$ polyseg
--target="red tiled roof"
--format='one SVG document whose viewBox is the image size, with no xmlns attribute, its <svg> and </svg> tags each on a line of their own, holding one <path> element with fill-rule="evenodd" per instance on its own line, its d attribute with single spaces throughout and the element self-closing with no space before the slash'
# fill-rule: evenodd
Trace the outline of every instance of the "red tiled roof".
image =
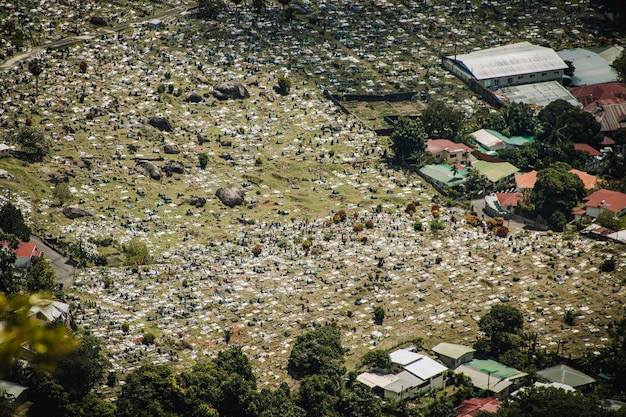
<svg viewBox="0 0 626 417">
<path fill-rule="evenodd" d="M 569 172 L 576 175 L 580 178 L 584 185 L 584 188 L 588 190 L 595 188 L 598 183 L 598 181 L 597 177 L 576 169 L 573 169 L 569 171 Z"/>
<path fill-rule="evenodd" d="M 604 136 L 603 140 L 599 143 L 602 145 L 606 146 L 615 145 L 616 143 L 613 139 L 607 136 Z"/>
<path fill-rule="evenodd" d="M 516 173 L 515 178 L 516 185 L 518 189 L 533 189 L 537 179 L 537 172 L 538 171 L 534 170 L 526 173 Z"/>
<path fill-rule="evenodd" d="M 596 101 L 614 98 L 626 100 L 626 85 L 619 83 L 608 83 L 604 84 L 598 84 L 571 88 L 572 94 L 586 107 L 591 104 L 595 104 Z"/>
<path fill-rule="evenodd" d="M 573 95 L 582 103 L 586 111 L 592 114 L 602 126 L 600 131 L 614 131 L 621 127 L 626 127 L 626 88 L 624 84 L 616 83 L 607 83 L 588 86 L 576 87 L 571 90 Z"/>
<path fill-rule="evenodd" d="M 507 192 L 509 193 L 501 192 L 497 192 L 496 195 L 498 202 L 501 207 L 514 207 L 518 206 L 518 202 L 523 199 L 523 194 L 519 192 Z"/>
<path fill-rule="evenodd" d="M 612 212 L 616 213 L 625 208 L 626 208 L 626 194 L 614 191 L 603 189 L 601 189 L 584 198 L 586 201 L 584 205 L 586 207 L 599 207 Z"/>
<path fill-rule="evenodd" d="M 485 411 L 490 413 L 494 413 L 499 409 L 500 401 L 496 398 L 472 398 L 474 399 L 464 400 L 455 410 L 457 413 L 457 417 L 473 417 L 481 411 Z"/>
<path fill-rule="evenodd" d="M 585 143 L 575 143 L 574 145 L 574 149 L 583 151 L 593 157 L 602 155 L 601 153 L 590 145 Z"/>
<path fill-rule="evenodd" d="M 450 152 L 458 151 L 467 152 L 471 152 L 474 150 L 468 146 L 464 144 L 454 142 L 447 139 L 428 139 L 426 145 L 426 151 L 430 153 L 435 153 L 440 152 L 446 150 Z"/>
<path fill-rule="evenodd" d="M 20 242 L 17 249 L 15 253 L 17 257 L 29 258 L 33 257 L 35 252 L 36 252 L 36 244 L 32 242 Z"/>
</svg>

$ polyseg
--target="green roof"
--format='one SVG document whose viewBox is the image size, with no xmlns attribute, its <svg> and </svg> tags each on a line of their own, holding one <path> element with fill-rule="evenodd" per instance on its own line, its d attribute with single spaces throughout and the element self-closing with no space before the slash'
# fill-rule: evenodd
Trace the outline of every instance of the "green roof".
<svg viewBox="0 0 626 417">
<path fill-rule="evenodd" d="M 443 342 L 432 348 L 435 353 L 454 359 L 460 359 L 464 354 L 475 352 L 475 349 L 463 345 L 448 343 Z"/>
<path fill-rule="evenodd" d="M 505 365 L 490 359 L 486 360 L 475 359 L 465 364 L 465 366 L 473 369 L 496 377 L 502 379 L 508 378 L 521 373 L 520 371 L 514 368 L 510 368 Z"/>
<path fill-rule="evenodd" d="M 457 186 L 466 182 L 467 170 L 458 170 L 455 175 L 451 165 L 445 164 L 436 164 L 434 165 L 427 165 L 421 168 L 420 172 L 424 175 L 451 187 Z"/>
<path fill-rule="evenodd" d="M 493 182 L 497 182 L 519 171 L 519 169 L 513 165 L 507 162 L 497 162 L 477 161 L 472 164 L 472 167 L 476 168 L 479 172 L 487 177 L 489 181 Z"/>
<path fill-rule="evenodd" d="M 500 132 L 490 129 L 483 129 L 487 132 L 491 134 L 501 140 L 505 142 L 506 142 L 508 138 L 500 133 Z"/>
<path fill-rule="evenodd" d="M 535 142 L 534 141 L 534 137 L 530 136 L 512 136 L 509 138 L 502 139 L 509 145 L 520 147 L 527 144 Z"/>
</svg>

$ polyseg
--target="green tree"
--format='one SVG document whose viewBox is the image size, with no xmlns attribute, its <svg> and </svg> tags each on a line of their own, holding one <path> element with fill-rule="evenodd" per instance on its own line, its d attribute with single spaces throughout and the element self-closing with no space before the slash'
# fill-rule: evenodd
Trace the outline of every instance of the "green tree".
<svg viewBox="0 0 626 417">
<path fill-rule="evenodd" d="M 17 146 L 17 155 L 21 158 L 29 162 L 41 162 L 45 156 L 47 156 L 50 151 L 50 141 L 44 137 L 43 131 L 37 128 L 25 126 L 19 129 L 9 136 L 9 141 Z"/>
<path fill-rule="evenodd" d="M 247 356 L 242 352 L 241 347 L 234 347 L 225 351 L 220 351 L 214 361 L 215 365 L 229 374 L 237 373 L 245 380 L 253 383 L 254 389 L 256 389 L 256 378 Z"/>
<path fill-rule="evenodd" d="M 53 190 L 53 196 L 58 202 L 60 206 L 70 201 L 73 197 L 68 184 L 64 182 L 61 182 L 56 184 L 55 188 Z"/>
<path fill-rule="evenodd" d="M 595 396 L 587 396 L 577 391 L 567 391 L 559 388 L 549 387 L 528 387 L 518 392 L 516 396 L 510 398 L 502 404 L 500 409 L 496 412 L 494 417 L 534 417 L 557 416 L 580 417 L 600 417 L 609 415 L 606 411 L 601 408 L 599 402 Z"/>
<path fill-rule="evenodd" d="M 380 398 L 376 396 L 370 388 L 362 384 L 354 384 L 351 388 L 342 390 L 341 396 L 337 408 L 342 417 L 380 417 L 382 414 L 382 402 Z"/>
<path fill-rule="evenodd" d="M 508 350 L 515 347 L 519 344 L 517 340 L 522 338 L 517 337 L 521 332 L 523 327 L 523 317 L 520 311 L 515 308 L 505 304 L 496 304 L 491 307 L 490 311 L 481 317 L 479 324 L 479 329 L 485 335 L 482 339 L 482 343 L 477 343 L 475 347 L 479 353 L 488 354 L 497 358 L 502 354 Z"/>
<path fill-rule="evenodd" d="M 138 239 L 134 237 L 128 244 L 124 246 L 124 251 L 126 255 L 127 260 L 126 261 L 128 265 L 135 265 L 133 264 L 143 265 L 151 263 L 152 259 L 148 248 L 146 244 Z"/>
<path fill-rule="evenodd" d="M 201 153 L 197 155 L 199 156 L 198 157 L 200 167 L 203 171 L 206 167 L 209 159 L 207 154 L 205 153 Z"/>
<path fill-rule="evenodd" d="M 105 370 L 109 367 L 109 363 L 102 353 L 101 345 L 98 339 L 91 335 L 85 335 L 81 338 L 79 347 L 58 360 L 56 369 L 53 374 L 56 379 L 68 394 L 70 401 L 75 401 L 81 399 L 88 394 L 97 383 L 103 381 Z"/>
<path fill-rule="evenodd" d="M 616 231 L 620 230 L 621 226 L 620 220 L 616 217 L 614 213 L 607 210 L 603 210 L 596 218 L 596 222 L 602 226 Z"/>
<path fill-rule="evenodd" d="M 391 148 L 397 158 L 408 159 L 414 159 L 419 154 L 423 153 L 425 149 L 425 143 L 426 134 L 422 122 L 418 119 L 412 119 L 400 117 L 397 122 L 394 130 L 390 137 L 391 144 Z"/>
<path fill-rule="evenodd" d="M 198 0 L 198 17 L 202 18 L 206 18 L 213 19 L 226 10 L 227 7 L 225 2 L 222 0 Z"/>
<path fill-rule="evenodd" d="M 47 259 L 42 257 L 34 258 L 34 261 L 27 273 L 26 278 L 26 288 L 30 293 L 39 292 L 48 292 L 53 290 L 56 285 L 56 273 L 53 267 Z"/>
<path fill-rule="evenodd" d="M 611 65 L 613 68 L 617 73 L 620 81 L 625 82 L 626 82 L 626 51 L 622 51 L 621 55 L 616 59 L 615 59 Z"/>
<path fill-rule="evenodd" d="M 29 62 L 28 67 L 29 72 L 35 77 L 36 85 L 36 91 L 35 95 L 38 96 L 38 80 L 43 71 L 43 68 L 39 59 L 34 59 Z"/>
<path fill-rule="evenodd" d="M 252 2 L 252 6 L 257 13 L 263 12 L 266 8 L 266 0 L 253 0 Z"/>
<path fill-rule="evenodd" d="M 553 165 L 551 167 L 541 170 L 537 174 L 537 180 L 533 189 L 530 195 L 530 202 L 534 207 L 535 211 L 540 214 L 546 219 L 550 219 L 554 212 L 560 212 L 564 214 L 569 214 L 585 195 L 585 189 L 582 180 L 577 176 L 569 172 L 563 166 Z"/>
<path fill-rule="evenodd" d="M 534 113 L 530 105 L 523 103 L 518 103 L 514 102 L 500 109 L 499 111 L 506 127 L 500 132 L 507 136 L 530 136 L 534 134 L 535 128 L 535 121 Z"/>
<path fill-rule="evenodd" d="M 29 241 L 31 233 L 30 228 L 25 223 L 21 210 L 15 206 L 9 201 L 0 210 L 0 227 L 3 232 L 16 236 L 23 241 Z"/>
<path fill-rule="evenodd" d="M 280 94 L 285 95 L 286 95 L 290 92 L 291 86 L 291 81 L 287 78 L 283 76 L 282 76 L 278 78 L 278 83 L 277 90 Z"/>
<path fill-rule="evenodd" d="M 382 325 L 385 317 L 385 312 L 384 308 L 380 306 L 376 306 L 373 311 L 373 317 L 375 324 L 380 325 Z"/>
<path fill-rule="evenodd" d="M 30 388 L 30 393 L 29 398 L 32 403 L 28 410 L 28 417 L 65 417 L 69 415 L 70 402 L 68 394 L 63 388 L 52 376 L 45 372 L 37 371 L 31 377 L 29 382 Z"/>
<path fill-rule="evenodd" d="M 343 349 L 341 345 L 341 335 L 337 328 L 330 326 L 324 326 L 298 336 L 291 351 L 288 362 L 288 370 L 290 374 L 296 378 L 302 378 L 310 375 L 325 374 L 335 374 L 339 371 L 342 376 L 341 370 L 343 366 Z"/>
<path fill-rule="evenodd" d="M 361 358 L 361 365 L 366 366 L 371 365 L 377 368 L 384 369 L 391 369 L 392 365 L 391 359 L 389 353 L 383 350 L 376 349 L 368 352 Z"/>
<path fill-rule="evenodd" d="M 586 143 L 592 145 L 598 145 L 604 136 L 600 131 L 601 126 L 591 114 L 580 108 L 574 106 L 563 100 L 556 100 L 545 107 L 539 112 L 538 116 L 540 127 L 536 139 L 543 144 L 552 147 L 557 147 L 559 148 L 568 143 Z"/>
<path fill-rule="evenodd" d="M 341 385 L 337 380 L 325 375 L 311 375 L 302 379 L 299 392 L 299 400 L 297 403 L 302 409 L 306 410 L 307 417 L 341 417 L 337 407 L 341 392 Z"/>
<path fill-rule="evenodd" d="M 459 133 L 463 126 L 465 116 L 462 111 L 446 104 L 442 102 L 434 102 L 423 111 L 421 119 L 423 125 L 427 136 L 432 138 L 436 137 L 449 138 L 454 138 Z"/>
<path fill-rule="evenodd" d="M 456 413 L 453 405 L 450 400 L 444 397 L 435 399 L 432 403 L 429 404 L 424 413 L 424 417 L 455 417 Z"/>
</svg>

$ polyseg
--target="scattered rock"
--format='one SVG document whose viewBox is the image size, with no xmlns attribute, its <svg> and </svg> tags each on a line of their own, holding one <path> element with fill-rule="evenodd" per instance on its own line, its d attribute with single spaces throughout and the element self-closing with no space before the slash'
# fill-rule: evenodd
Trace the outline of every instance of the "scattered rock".
<svg viewBox="0 0 626 417">
<path fill-rule="evenodd" d="M 162 175 L 163 175 L 161 169 L 149 161 L 142 160 L 137 163 L 137 167 L 138 166 L 142 168 L 149 174 L 151 178 L 157 180 L 161 179 Z"/>
<path fill-rule="evenodd" d="M 244 198 L 245 194 L 243 190 L 238 188 L 232 187 L 218 189 L 215 194 L 220 200 L 223 204 L 229 207 L 240 205 L 244 202 Z"/>
<path fill-rule="evenodd" d="M 185 97 L 184 101 L 187 102 L 197 103 L 202 101 L 203 99 L 203 97 L 199 94 L 195 92 L 191 92 Z"/>
<path fill-rule="evenodd" d="M 92 216 L 92 214 L 86 210 L 77 206 L 68 206 L 63 209 L 63 213 L 67 218 L 72 219 L 80 218 L 84 217 L 88 217 Z"/>
<path fill-rule="evenodd" d="M 152 126 L 160 130 L 161 131 L 171 132 L 172 131 L 172 127 L 168 119 L 163 117 L 151 117 L 148 123 Z"/>
<path fill-rule="evenodd" d="M 179 148 L 174 144 L 166 144 L 164 147 L 164 153 L 167 154 L 179 154 L 180 152 Z"/>
<path fill-rule="evenodd" d="M 69 134 L 75 134 L 75 131 L 73 127 L 68 125 L 64 125 L 63 128 L 64 133 Z"/>
<path fill-rule="evenodd" d="M 205 137 L 205 136 L 200 133 L 197 133 L 197 141 L 199 145 L 203 145 L 202 144 L 209 141 L 209 139 Z"/>
<path fill-rule="evenodd" d="M 231 147 L 232 145 L 232 141 L 221 141 L 220 143 L 222 147 Z"/>
<path fill-rule="evenodd" d="M 16 181 L 16 177 L 7 171 L 3 169 L 0 169 L 0 178 L 6 179 L 12 181 Z"/>
<path fill-rule="evenodd" d="M 219 157 L 223 159 L 228 161 L 232 161 L 233 159 L 233 157 L 229 154 L 231 153 L 224 153 L 219 155 Z"/>
<path fill-rule="evenodd" d="M 237 82 L 228 81 L 217 85 L 213 87 L 213 94 L 217 99 L 222 100 L 226 100 L 230 98 L 236 99 L 240 99 L 249 98 L 250 95 L 246 87 L 242 84 Z"/>
<path fill-rule="evenodd" d="M 188 199 L 188 203 L 193 206 L 197 208 L 199 208 L 203 207 L 206 203 L 206 199 L 202 197 L 196 196 L 192 196 Z"/>
<path fill-rule="evenodd" d="M 177 162 L 171 162 L 173 163 L 169 163 L 163 167 L 163 171 L 168 175 L 166 176 L 170 176 L 174 173 L 179 174 L 183 174 L 184 172 L 184 167 L 181 163 Z"/>
</svg>

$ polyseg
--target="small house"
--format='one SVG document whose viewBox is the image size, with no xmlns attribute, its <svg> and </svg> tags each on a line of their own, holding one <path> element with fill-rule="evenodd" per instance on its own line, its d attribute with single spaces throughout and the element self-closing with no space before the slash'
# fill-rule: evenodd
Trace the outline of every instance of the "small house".
<svg viewBox="0 0 626 417">
<path fill-rule="evenodd" d="M 437 358 L 449 368 L 454 369 L 462 364 L 473 360 L 475 349 L 462 345 L 442 342 L 431 349 L 437 356 Z"/>
<path fill-rule="evenodd" d="M 559 383 L 576 389 L 583 390 L 590 387 L 590 386 L 597 381 L 593 378 L 569 366 L 562 364 L 538 371 L 537 372 L 537 376 L 548 383 Z"/>
</svg>

